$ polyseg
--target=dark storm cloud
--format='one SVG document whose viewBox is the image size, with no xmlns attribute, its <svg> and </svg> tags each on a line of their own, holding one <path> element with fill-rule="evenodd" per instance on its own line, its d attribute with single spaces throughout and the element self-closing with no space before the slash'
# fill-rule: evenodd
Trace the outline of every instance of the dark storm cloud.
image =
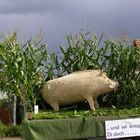
<svg viewBox="0 0 140 140">
<path fill-rule="evenodd" d="M 60 13 L 64 13 L 68 11 L 68 10 L 72 11 L 74 10 L 74 6 L 75 4 L 71 3 L 73 2 L 62 0 L 57 1 L 55 0 L 40 0 L 42 1 L 38 0 L 25 0 L 21 1 L 17 0 L 1 0 L 0 5 L 0 13 L 3 14 L 27 14 L 40 13 L 40 14 L 45 12 Z"/>
<path fill-rule="evenodd" d="M 45 7 L 46 7 L 46 2 L 45 0 L 41 0 L 43 1 L 41 2 L 38 0 L 25 0 L 21 1 L 15 0 L 1 0 L 0 5 L 0 14 L 26 14 L 37 13 L 41 13 L 47 10 Z"/>
<path fill-rule="evenodd" d="M 0 32 L 10 32 L 17 31 L 23 36 L 33 36 L 42 28 L 44 33 L 44 37 L 47 41 L 52 50 L 55 50 L 55 47 L 60 45 L 65 39 L 65 35 L 71 33 L 77 33 L 83 28 L 88 31 L 103 32 L 110 35 L 120 33 L 126 31 L 132 38 L 136 38 L 140 37 L 139 27 L 140 23 L 139 13 L 140 13 L 140 0 L 20 0 L 22 1 L 16 0 L 0 0 Z"/>
<path fill-rule="evenodd" d="M 140 1 L 136 0 L 104 0 L 81 0 L 56 0 L 25 0 L 21 1 L 17 0 L 1 0 L 0 3 L 0 13 L 7 14 L 18 13 L 22 14 L 29 13 L 27 14 L 34 13 L 50 12 L 68 13 L 66 12 L 76 13 L 74 12 L 92 14 L 94 15 L 96 12 L 96 15 L 101 13 L 104 11 L 107 13 L 117 12 L 118 14 L 123 11 L 123 12 L 127 12 L 132 10 L 136 10 L 140 8 L 139 7 Z"/>
</svg>

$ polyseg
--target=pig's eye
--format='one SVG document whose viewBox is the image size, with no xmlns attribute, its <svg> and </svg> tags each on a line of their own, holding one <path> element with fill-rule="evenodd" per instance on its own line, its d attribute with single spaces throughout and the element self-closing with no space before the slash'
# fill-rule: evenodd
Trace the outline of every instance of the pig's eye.
<svg viewBox="0 0 140 140">
<path fill-rule="evenodd" d="M 111 84 L 110 80 L 107 80 L 108 83 Z"/>
<path fill-rule="evenodd" d="M 113 85 L 109 85 L 110 88 L 114 88 Z"/>
</svg>

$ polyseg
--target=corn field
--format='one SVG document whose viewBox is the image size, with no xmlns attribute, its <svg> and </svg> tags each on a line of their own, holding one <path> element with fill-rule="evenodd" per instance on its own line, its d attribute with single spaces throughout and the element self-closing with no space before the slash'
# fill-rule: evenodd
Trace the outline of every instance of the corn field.
<svg viewBox="0 0 140 140">
<path fill-rule="evenodd" d="M 0 90 L 6 91 L 10 94 L 15 93 L 20 99 L 23 104 L 26 104 L 27 108 L 33 110 L 33 105 L 37 102 L 39 105 L 43 100 L 40 95 L 39 92 L 45 81 L 65 75 L 71 73 L 75 71 L 91 69 L 101 69 L 108 73 L 108 77 L 119 82 L 119 86 L 118 90 L 112 93 L 101 96 L 98 99 L 101 106 L 109 107 L 114 106 L 118 108 L 123 108 L 140 107 L 140 71 L 135 72 L 140 61 L 140 51 L 133 46 L 131 41 L 127 40 L 121 41 L 109 39 L 103 41 L 103 35 L 98 38 L 95 34 L 89 33 L 80 33 L 74 36 L 70 34 L 67 37 L 67 46 L 60 47 L 60 53 L 58 54 L 52 53 L 48 55 L 47 45 L 42 43 L 41 40 L 27 40 L 24 45 L 20 43 L 14 38 L 14 34 L 10 37 L 5 39 L 1 39 L 0 42 Z"/>
</svg>

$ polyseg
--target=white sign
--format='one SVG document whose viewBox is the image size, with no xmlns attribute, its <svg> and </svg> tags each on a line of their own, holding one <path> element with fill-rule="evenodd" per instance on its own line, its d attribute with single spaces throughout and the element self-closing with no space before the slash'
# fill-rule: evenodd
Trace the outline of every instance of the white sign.
<svg viewBox="0 0 140 140">
<path fill-rule="evenodd" d="M 115 120 L 111 120 L 105 121 L 106 137 L 106 139 L 120 138 L 131 137 L 140 136 L 140 118 L 132 118 L 134 119 L 129 119 Z"/>
<path fill-rule="evenodd" d="M 39 110 L 39 109 L 38 105 L 35 105 L 34 108 L 34 114 L 38 114 Z"/>
</svg>

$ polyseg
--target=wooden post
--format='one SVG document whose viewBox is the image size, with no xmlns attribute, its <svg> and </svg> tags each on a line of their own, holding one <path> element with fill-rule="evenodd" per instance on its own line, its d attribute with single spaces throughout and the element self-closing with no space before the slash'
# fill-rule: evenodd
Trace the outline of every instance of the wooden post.
<svg viewBox="0 0 140 140">
<path fill-rule="evenodd" d="M 16 104 L 17 98 L 15 94 L 12 96 L 14 97 L 13 100 L 14 98 L 13 103 L 13 124 L 15 127 L 16 123 Z"/>
<path fill-rule="evenodd" d="M 137 40 L 133 40 L 133 45 L 136 49 L 140 51 L 140 39 L 135 39 Z M 136 69 L 136 74 L 138 74 L 140 70 L 140 62 L 139 62 Z"/>
</svg>

